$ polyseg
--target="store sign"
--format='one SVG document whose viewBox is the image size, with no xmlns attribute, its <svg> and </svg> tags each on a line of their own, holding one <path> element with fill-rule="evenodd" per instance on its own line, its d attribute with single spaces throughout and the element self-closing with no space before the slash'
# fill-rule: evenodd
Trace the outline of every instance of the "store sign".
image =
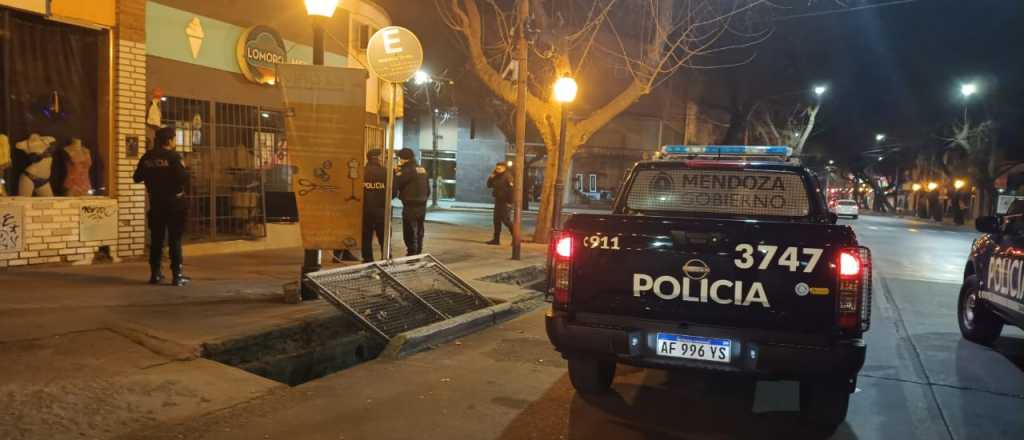
<svg viewBox="0 0 1024 440">
<path fill-rule="evenodd" d="M 0 253 L 16 252 L 22 250 L 24 245 L 24 216 L 23 207 L 19 205 L 0 205 Z"/>
<path fill-rule="evenodd" d="M 292 65 L 278 65 L 285 106 L 289 109 L 286 125 L 290 163 L 294 168 L 293 183 L 299 215 L 302 240 L 305 249 L 344 249 L 355 250 L 360 248 L 362 217 L 364 139 L 365 131 L 366 71 L 361 69 Z"/>
<path fill-rule="evenodd" d="M 277 82 L 276 67 L 280 64 L 288 63 L 287 53 L 284 41 L 277 31 L 267 26 L 255 26 L 244 31 L 239 39 L 237 47 L 237 57 L 240 69 L 243 75 L 251 81 L 262 84 L 273 85 Z"/>
</svg>

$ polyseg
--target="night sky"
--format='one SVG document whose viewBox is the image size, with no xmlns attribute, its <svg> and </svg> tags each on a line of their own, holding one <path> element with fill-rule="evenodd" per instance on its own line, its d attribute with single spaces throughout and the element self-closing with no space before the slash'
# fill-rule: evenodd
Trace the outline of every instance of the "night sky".
<svg viewBox="0 0 1024 440">
<path fill-rule="evenodd" d="M 775 13 L 778 17 L 797 16 L 776 21 L 778 41 L 799 41 L 794 50 L 807 71 L 791 87 L 807 89 L 807 77 L 830 84 L 830 91 L 822 110 L 820 131 L 811 141 L 811 151 L 825 152 L 829 156 L 847 156 L 872 147 L 875 132 L 886 133 L 893 143 L 915 146 L 940 143 L 939 134 L 963 113 L 959 84 L 976 80 L 981 90 L 970 102 L 972 118 L 996 114 L 1003 128 L 1002 139 L 1012 152 L 1024 155 L 1024 120 L 1021 109 L 1024 92 L 1024 0 L 793 0 L 773 2 L 790 7 Z M 446 70 L 456 79 L 469 74 L 451 32 L 442 24 L 432 1 L 416 2 L 414 8 L 403 0 L 382 0 L 397 24 L 412 28 L 424 41 L 427 67 L 435 72 Z M 762 47 L 759 56 L 771 56 L 772 44 Z M 756 76 L 745 80 L 757 82 Z"/>
</svg>

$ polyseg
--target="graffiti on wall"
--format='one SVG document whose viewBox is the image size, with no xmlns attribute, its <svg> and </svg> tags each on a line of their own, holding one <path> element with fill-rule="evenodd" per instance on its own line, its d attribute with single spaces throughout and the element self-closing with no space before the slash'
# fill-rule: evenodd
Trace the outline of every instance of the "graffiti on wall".
<svg viewBox="0 0 1024 440">
<path fill-rule="evenodd" d="M 21 206 L 15 206 L 0 206 L 0 253 L 17 252 L 23 250 L 24 238 L 24 225 L 23 210 Z"/>
<path fill-rule="evenodd" d="M 117 238 L 117 205 L 82 205 L 80 212 L 80 240 L 84 242 L 106 240 L 112 240 Z"/>
</svg>

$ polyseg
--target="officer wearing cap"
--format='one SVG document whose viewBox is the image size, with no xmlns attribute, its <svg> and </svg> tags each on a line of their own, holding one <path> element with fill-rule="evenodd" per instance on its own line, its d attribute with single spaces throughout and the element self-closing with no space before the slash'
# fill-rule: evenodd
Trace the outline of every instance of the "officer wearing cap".
<svg viewBox="0 0 1024 440">
<path fill-rule="evenodd" d="M 408 148 L 404 148 L 397 153 L 401 163 L 395 175 L 395 196 L 401 200 L 403 205 L 403 235 L 409 256 L 421 254 L 423 245 L 426 204 L 430 194 L 426 169 L 417 164 L 414 151 Z"/>
<path fill-rule="evenodd" d="M 172 283 L 177 286 L 186 286 L 191 280 L 184 276 L 182 269 L 182 236 L 184 231 L 186 212 L 185 190 L 188 183 L 188 176 L 182 158 L 174 149 L 175 130 L 169 126 L 156 131 L 154 147 L 145 153 L 138 163 L 133 178 L 136 183 L 144 183 L 149 197 L 148 225 L 151 232 L 150 245 L 150 261 L 151 271 L 150 284 L 158 284 L 164 279 L 161 269 L 161 261 L 165 236 L 168 244 L 173 278 Z"/>
<path fill-rule="evenodd" d="M 375 235 L 379 245 L 383 249 L 385 214 L 386 192 L 386 171 L 380 162 L 381 150 L 377 149 L 371 149 L 366 154 L 367 161 L 364 172 L 364 194 L 362 238 L 362 258 L 365 263 L 374 261 L 373 245 L 372 240 Z"/>
</svg>

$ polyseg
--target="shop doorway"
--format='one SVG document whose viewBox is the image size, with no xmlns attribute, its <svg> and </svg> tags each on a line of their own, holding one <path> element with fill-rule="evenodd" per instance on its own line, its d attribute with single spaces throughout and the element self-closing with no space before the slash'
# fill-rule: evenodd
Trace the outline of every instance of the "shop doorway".
<svg viewBox="0 0 1024 440">
<path fill-rule="evenodd" d="M 438 151 L 436 160 L 434 155 L 434 151 L 429 149 L 422 149 L 421 154 L 422 158 L 421 163 L 426 169 L 433 188 L 435 161 L 437 165 L 437 177 L 438 199 L 443 200 L 455 200 L 456 196 L 456 175 L 457 153 L 450 151 Z"/>
<path fill-rule="evenodd" d="M 186 228 L 186 241 L 197 242 L 262 238 L 266 236 L 266 191 L 290 192 L 291 168 L 289 164 L 282 111 L 256 106 L 222 103 L 175 97 L 165 97 L 161 105 L 164 125 L 174 127 L 177 134 L 176 140 L 190 173 L 190 183 L 187 193 L 189 210 Z"/>
</svg>

